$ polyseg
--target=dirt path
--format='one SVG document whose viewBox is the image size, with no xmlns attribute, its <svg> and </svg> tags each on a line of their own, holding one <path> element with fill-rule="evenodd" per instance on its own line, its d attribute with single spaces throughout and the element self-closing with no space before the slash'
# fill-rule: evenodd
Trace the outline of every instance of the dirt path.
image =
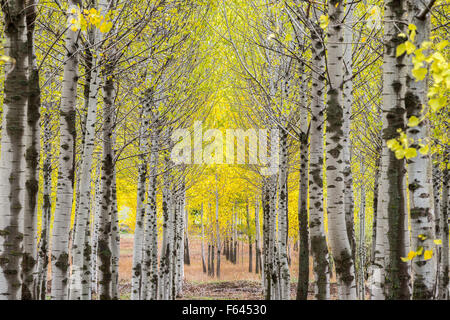
<svg viewBox="0 0 450 320">
<path fill-rule="evenodd" d="M 191 259 L 191 265 L 185 265 L 185 280 L 183 290 L 183 296 L 178 299 L 185 300 L 259 300 L 264 299 L 261 284 L 260 275 L 253 272 L 248 272 L 248 252 L 246 247 L 240 249 L 238 256 L 238 263 L 234 264 L 228 261 L 223 256 L 221 267 L 221 278 L 210 277 L 203 273 L 201 261 L 201 246 L 198 237 L 191 237 L 190 247 Z M 121 299 L 125 300 L 130 299 L 131 291 L 131 276 L 132 262 L 133 236 L 128 234 L 121 237 L 121 255 L 119 263 L 120 268 L 119 272 Z M 291 254 L 292 259 L 291 270 L 292 281 L 291 286 L 291 299 L 296 299 L 296 285 L 295 280 L 297 272 L 298 261 L 298 254 L 292 251 Z M 314 294 L 312 285 L 313 279 L 312 267 L 310 271 L 311 280 L 308 297 L 308 299 L 314 299 Z M 332 298 L 336 296 L 336 287 L 334 282 L 331 286 L 331 294 Z"/>
</svg>

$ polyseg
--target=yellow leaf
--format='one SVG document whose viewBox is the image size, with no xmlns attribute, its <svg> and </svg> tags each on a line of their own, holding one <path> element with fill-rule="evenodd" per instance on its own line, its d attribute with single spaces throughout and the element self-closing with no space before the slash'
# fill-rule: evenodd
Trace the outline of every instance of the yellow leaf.
<svg viewBox="0 0 450 320">
<path fill-rule="evenodd" d="M 0 61 L 3 61 L 9 63 L 15 63 L 15 59 L 12 58 L 8 56 L 4 55 L 0 55 Z"/>
<path fill-rule="evenodd" d="M 416 31 L 417 29 L 417 27 L 413 24 L 409 24 L 408 27 L 409 30 L 412 31 Z"/>
<path fill-rule="evenodd" d="M 405 44 L 405 48 L 408 55 L 414 52 L 416 48 L 414 44 L 412 42 L 408 41 L 406 41 Z"/>
<path fill-rule="evenodd" d="M 405 156 L 405 150 L 403 149 L 399 149 L 395 151 L 395 155 L 398 160 L 399 158 L 399 160 L 404 158 Z"/>
<path fill-rule="evenodd" d="M 421 46 L 423 49 L 427 49 L 431 47 L 432 46 L 432 42 L 428 41 L 424 41 L 421 45 Z"/>
<path fill-rule="evenodd" d="M 405 43 L 403 43 L 398 46 L 397 45 L 396 53 L 396 57 L 399 57 L 404 54 L 406 50 L 406 46 Z"/>
<path fill-rule="evenodd" d="M 289 42 L 293 40 L 293 37 L 291 33 L 287 33 L 286 35 L 285 42 Z"/>
<path fill-rule="evenodd" d="M 413 75 L 416 79 L 416 81 L 420 81 L 424 80 L 428 72 L 426 68 L 416 68 L 418 69 L 413 69 L 412 72 Z"/>
<path fill-rule="evenodd" d="M 416 255 L 416 252 L 412 251 L 411 250 L 408 254 L 408 256 L 404 258 L 402 256 L 401 259 L 404 263 L 405 262 L 412 260 Z"/>
<path fill-rule="evenodd" d="M 415 127 L 419 125 L 420 121 L 420 119 L 414 116 L 413 116 L 409 118 L 408 127 Z"/>
<path fill-rule="evenodd" d="M 436 99 L 431 99 L 429 102 L 429 104 L 433 112 L 435 112 L 439 111 L 441 107 L 440 100 L 441 99 L 434 98 Z"/>
<path fill-rule="evenodd" d="M 441 239 L 437 239 L 433 241 L 435 242 L 434 243 L 437 245 L 442 245 L 442 240 Z"/>
<path fill-rule="evenodd" d="M 408 258 L 402 257 L 401 256 L 401 260 L 404 262 L 408 262 L 410 260 Z"/>
<path fill-rule="evenodd" d="M 419 152 L 423 155 L 427 155 L 429 152 L 429 144 L 428 144 L 424 146 L 422 146 L 419 150 Z"/>
<path fill-rule="evenodd" d="M 405 157 L 408 159 L 417 157 L 417 149 L 413 148 L 408 148 L 405 152 Z"/>
<path fill-rule="evenodd" d="M 323 29 L 324 29 L 328 26 L 329 22 L 329 18 L 327 16 L 323 15 L 319 18 L 320 23 L 320 27 Z"/>
<path fill-rule="evenodd" d="M 423 241 L 427 239 L 427 236 L 426 236 L 422 234 L 418 235 L 418 238 Z"/>
<path fill-rule="evenodd" d="M 435 60 L 440 61 L 445 61 L 445 59 L 443 55 L 439 52 L 435 52 L 432 56 Z"/>
<path fill-rule="evenodd" d="M 418 256 L 422 255 L 424 248 L 423 247 L 419 247 L 419 249 L 415 252 L 416 256 Z"/>
<path fill-rule="evenodd" d="M 433 255 L 433 251 L 431 250 L 426 250 L 424 254 L 424 260 L 429 260 L 431 259 Z"/>
<path fill-rule="evenodd" d="M 449 45 L 449 41 L 447 40 L 443 40 L 445 41 L 441 41 L 437 46 L 438 51 L 442 51 L 443 49 Z"/>
<path fill-rule="evenodd" d="M 112 27 L 112 23 L 110 22 L 105 22 L 101 24 L 99 28 L 100 32 L 105 33 L 109 32 L 110 31 Z"/>
<path fill-rule="evenodd" d="M 388 148 L 394 151 L 401 147 L 397 140 L 398 139 L 390 139 L 392 140 L 388 140 L 387 143 Z"/>
</svg>

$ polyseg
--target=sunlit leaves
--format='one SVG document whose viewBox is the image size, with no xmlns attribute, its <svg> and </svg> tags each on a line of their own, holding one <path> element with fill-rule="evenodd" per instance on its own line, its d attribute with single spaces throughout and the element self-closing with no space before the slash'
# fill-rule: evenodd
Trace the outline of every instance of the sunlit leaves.
<svg viewBox="0 0 450 320">
<path fill-rule="evenodd" d="M 409 24 L 408 28 L 410 32 L 410 38 L 413 43 L 415 40 L 415 39 L 417 32 L 417 27 L 413 24 Z"/>
<path fill-rule="evenodd" d="M 410 116 L 408 123 L 408 127 L 414 127 L 419 125 L 420 121 L 420 119 L 414 116 L 412 116 L 411 118 Z"/>
<path fill-rule="evenodd" d="M 428 260 L 432 259 L 433 255 L 433 250 L 431 249 L 427 249 L 425 250 L 423 246 L 419 246 L 417 250 L 418 251 L 410 251 L 407 256 L 408 257 L 401 257 L 402 262 L 406 262 L 410 261 L 416 257 L 419 257 L 423 255 L 423 260 L 427 261 Z M 428 238 L 425 234 L 420 234 L 417 236 L 419 240 L 423 242 L 427 240 Z M 436 239 L 432 242 L 436 245 L 442 245 L 442 240 L 440 239 Z"/>
<path fill-rule="evenodd" d="M 424 80 L 428 72 L 426 68 L 417 68 L 412 70 L 412 74 L 414 77 L 415 78 L 420 81 Z"/>
<path fill-rule="evenodd" d="M 397 159 L 402 159 L 404 158 L 409 159 L 414 158 L 416 157 L 418 153 L 416 148 L 409 147 L 408 139 L 405 133 L 401 130 L 399 130 L 400 135 L 399 138 L 388 140 L 387 143 L 388 148 L 394 152 Z"/>
<path fill-rule="evenodd" d="M 416 258 L 417 254 L 415 251 L 411 251 L 409 252 L 407 257 L 401 257 L 401 260 L 404 262 L 411 261 L 415 256 Z"/>
<path fill-rule="evenodd" d="M 426 237 L 428 236 L 422 234 L 418 235 L 418 238 L 423 241 L 424 241 L 428 238 Z"/>
<path fill-rule="evenodd" d="M 11 57 L 4 55 L 0 55 L 0 62 L 12 63 L 13 64 L 15 63 L 15 59 Z"/>
<path fill-rule="evenodd" d="M 433 256 L 433 251 L 431 250 L 426 250 L 424 254 L 424 259 L 425 261 L 430 260 Z"/>
<path fill-rule="evenodd" d="M 421 144 L 420 143 L 421 149 L 420 147 L 419 152 L 423 155 L 427 155 L 429 153 L 430 149 L 430 145 L 428 144 L 425 145 Z"/>
<path fill-rule="evenodd" d="M 68 26 L 73 32 L 80 30 L 85 31 L 91 27 L 96 27 L 100 32 L 105 33 L 109 32 L 112 28 L 111 13 L 103 16 L 94 7 L 89 10 L 84 10 L 82 14 L 77 7 L 72 7 L 69 11 L 70 16 L 68 20 Z"/>
<path fill-rule="evenodd" d="M 396 56 L 398 57 L 402 56 L 405 52 L 409 55 L 413 53 L 414 52 L 416 48 L 414 44 L 413 43 L 409 41 L 405 41 L 405 42 L 399 45 L 396 50 Z"/>
<path fill-rule="evenodd" d="M 320 16 L 319 20 L 320 26 L 322 29 L 326 29 L 327 28 L 329 23 L 329 19 L 328 16 L 323 15 L 321 16 Z"/>
</svg>

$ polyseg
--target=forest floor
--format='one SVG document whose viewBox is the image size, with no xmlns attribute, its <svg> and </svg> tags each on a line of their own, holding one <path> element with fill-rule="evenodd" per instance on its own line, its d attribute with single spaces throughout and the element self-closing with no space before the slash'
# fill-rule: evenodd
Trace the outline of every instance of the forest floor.
<svg viewBox="0 0 450 320">
<path fill-rule="evenodd" d="M 197 237 L 190 237 L 190 265 L 185 265 L 185 282 L 183 288 L 183 293 L 180 299 L 193 300 L 257 300 L 264 299 L 261 288 L 261 278 L 259 274 L 249 272 L 249 259 L 248 245 L 244 245 L 244 251 L 241 243 L 238 249 L 238 262 L 234 264 L 226 260 L 225 256 L 221 256 L 221 273 L 220 278 L 209 276 L 203 272 L 201 258 L 201 240 Z M 130 299 L 131 287 L 132 262 L 133 248 L 133 235 L 129 234 L 122 234 L 121 239 L 121 253 L 119 269 L 119 275 L 121 299 Z M 298 270 L 298 252 L 293 251 L 291 247 L 291 291 L 292 299 L 295 299 L 296 293 L 296 285 Z M 308 299 L 314 299 L 312 283 L 313 279 L 312 264 L 310 262 L 310 285 Z M 336 298 L 336 286 L 332 278 L 331 291 L 332 298 Z M 255 267 L 254 262 L 255 252 L 253 247 L 253 272 Z"/>
</svg>

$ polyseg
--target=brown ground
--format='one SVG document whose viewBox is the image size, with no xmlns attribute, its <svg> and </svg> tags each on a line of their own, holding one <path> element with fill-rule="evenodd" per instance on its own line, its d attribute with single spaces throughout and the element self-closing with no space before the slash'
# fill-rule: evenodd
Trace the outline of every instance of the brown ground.
<svg viewBox="0 0 450 320">
<path fill-rule="evenodd" d="M 252 300 L 263 299 L 260 281 L 260 275 L 248 272 L 248 246 L 245 244 L 244 251 L 240 245 L 238 252 L 238 261 L 237 265 L 225 260 L 225 256 L 221 256 L 221 274 L 220 278 L 208 276 L 202 272 L 201 251 L 201 243 L 199 237 L 190 237 L 190 255 L 191 265 L 185 265 L 185 282 L 181 299 L 204 300 L 212 299 L 217 300 Z M 121 295 L 121 299 L 129 299 L 131 288 L 130 282 L 131 278 L 133 245 L 133 235 L 125 234 L 121 238 L 121 253 L 119 269 L 119 274 Z M 292 260 L 291 267 L 291 286 L 292 298 L 295 299 L 296 285 L 296 281 L 298 270 L 298 253 L 291 249 L 291 256 Z M 332 296 L 336 296 L 336 287 L 332 283 L 331 292 Z M 310 287 L 309 299 L 313 299 L 312 287 Z M 310 266 L 310 277 L 313 281 L 313 274 Z M 254 248 L 253 249 L 253 260 L 255 255 Z M 255 266 L 253 261 L 253 272 Z"/>
</svg>

